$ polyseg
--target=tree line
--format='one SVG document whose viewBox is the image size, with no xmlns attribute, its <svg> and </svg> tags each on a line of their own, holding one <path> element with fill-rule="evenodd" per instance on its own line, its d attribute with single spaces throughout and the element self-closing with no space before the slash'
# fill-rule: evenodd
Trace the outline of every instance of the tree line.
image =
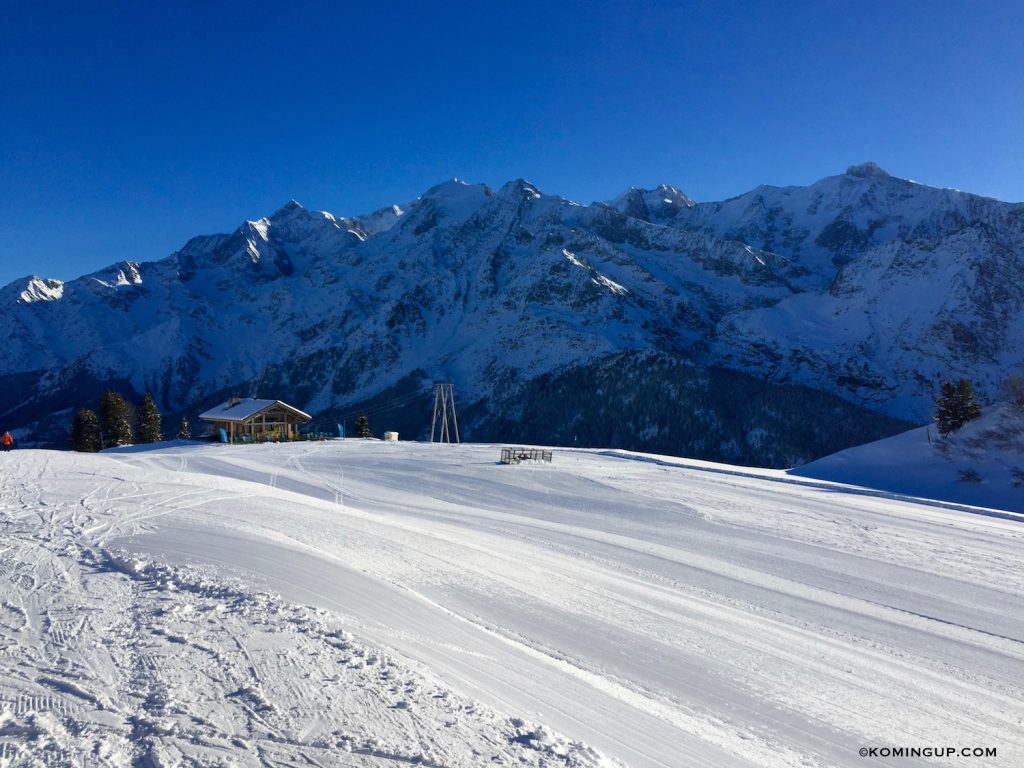
<svg viewBox="0 0 1024 768">
<path fill-rule="evenodd" d="M 70 448 L 83 452 L 96 452 L 102 449 L 124 445 L 154 443 L 165 439 L 162 424 L 162 416 L 151 393 L 145 393 L 138 408 L 114 390 L 108 390 L 102 398 L 97 411 L 81 408 L 74 415 L 69 437 Z M 934 404 L 937 427 L 940 434 L 945 437 L 957 431 L 965 424 L 981 416 L 981 409 L 974 395 L 973 385 L 966 378 L 942 383 Z M 1024 377 L 1012 374 L 1003 382 L 1003 396 L 1017 409 L 1024 411 Z M 356 423 L 355 437 L 371 437 L 367 416 L 360 413 Z M 188 418 L 181 416 L 177 433 L 177 439 L 191 439 Z"/>
<path fill-rule="evenodd" d="M 96 452 L 102 449 L 125 445 L 154 443 L 165 439 L 162 423 L 163 418 L 151 393 L 145 393 L 137 409 L 119 393 L 109 389 L 102 398 L 97 411 L 81 407 L 74 415 L 71 427 L 69 441 L 72 450 L 83 452 Z M 191 435 L 188 420 L 183 415 L 179 424 L 177 438 L 190 439 Z"/>
</svg>

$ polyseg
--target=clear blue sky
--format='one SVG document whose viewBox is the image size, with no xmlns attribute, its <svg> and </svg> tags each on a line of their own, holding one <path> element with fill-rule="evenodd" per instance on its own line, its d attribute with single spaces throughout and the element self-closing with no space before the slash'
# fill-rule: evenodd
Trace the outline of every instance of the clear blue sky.
<svg viewBox="0 0 1024 768">
<path fill-rule="evenodd" d="M 609 198 L 631 185 L 675 184 L 698 200 L 723 199 L 762 183 L 804 184 L 872 159 L 895 175 L 1015 201 L 1024 200 L 1024 2 L 969 2 L 815 2 L 345 3 L 182 2 L 36 3 L 0 1 L 0 284 L 30 273 L 67 279 L 122 259 L 164 258 L 193 234 L 228 231 L 295 198 L 308 207 L 350 215 L 409 200 L 450 176 L 497 185 L 522 176 L 547 191 L 585 202 Z"/>
</svg>

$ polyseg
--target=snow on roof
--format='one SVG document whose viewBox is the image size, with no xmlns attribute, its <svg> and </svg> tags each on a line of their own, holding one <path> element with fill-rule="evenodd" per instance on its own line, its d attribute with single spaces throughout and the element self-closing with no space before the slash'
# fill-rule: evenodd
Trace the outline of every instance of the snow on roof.
<svg viewBox="0 0 1024 768">
<path fill-rule="evenodd" d="M 311 420 L 311 416 L 300 410 L 279 400 L 247 398 L 232 398 L 223 404 L 202 413 L 199 418 L 203 420 L 216 421 L 241 422 L 275 406 L 281 406 L 291 411 L 304 420 Z"/>
</svg>

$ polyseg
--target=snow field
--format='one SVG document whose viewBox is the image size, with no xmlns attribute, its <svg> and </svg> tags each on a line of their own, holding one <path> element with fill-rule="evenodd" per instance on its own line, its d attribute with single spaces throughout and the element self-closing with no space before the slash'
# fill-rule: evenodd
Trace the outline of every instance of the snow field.
<svg viewBox="0 0 1024 768">
<path fill-rule="evenodd" d="M 562 764 L 598 768 L 617 765 L 587 748 L 521 719 L 512 720 L 461 696 L 378 648 L 359 642 L 327 611 L 294 605 L 200 566 L 167 565 L 97 542 L 129 525 L 135 531 L 170 513 L 211 507 L 237 495 L 213 489 L 144 482 L 145 473 L 97 457 L 24 450 L 5 465 L 0 524 L 3 559 L 0 568 L 0 766 L 88 766 L 279 765 L 377 765 L 472 766 L 486 764 L 542 765 L 553 756 Z"/>
<path fill-rule="evenodd" d="M 8 764 L 217 765 L 318 764 L 322 765 L 769 766 L 863 765 L 859 746 L 995 746 L 997 760 L 971 759 L 971 765 L 1014 765 L 1024 760 L 1022 523 L 759 472 L 617 452 L 556 450 L 553 465 L 497 467 L 498 447 L 349 441 L 310 445 L 226 446 L 175 445 L 86 456 L 25 450 L 0 456 L 2 544 L 0 630 L 0 759 Z M 928 764 L 900 758 L 893 765 Z"/>
</svg>

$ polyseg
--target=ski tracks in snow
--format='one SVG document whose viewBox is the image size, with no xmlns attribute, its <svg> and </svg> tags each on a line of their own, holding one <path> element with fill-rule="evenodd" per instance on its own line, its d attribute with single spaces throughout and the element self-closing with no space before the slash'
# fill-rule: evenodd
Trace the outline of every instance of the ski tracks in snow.
<svg viewBox="0 0 1024 768">
<path fill-rule="evenodd" d="M 562 731 L 588 732 L 571 705 L 552 693 L 560 685 L 584 692 L 614 713 L 598 726 L 614 754 L 616 740 L 637 764 L 675 765 L 690 738 L 708 744 L 704 764 L 729 765 L 746 758 L 759 765 L 858 765 L 860 744 L 942 744 L 949 740 L 1002 748 L 999 766 L 1024 753 L 1021 675 L 1024 665 L 1020 628 L 1020 529 L 1017 522 L 813 484 L 772 482 L 760 477 L 570 452 L 556 453 L 557 467 L 495 467 L 486 447 L 352 445 L 319 450 L 312 458 L 304 446 L 278 488 L 326 487 L 325 478 L 344 464 L 348 507 L 334 518 L 253 515 L 290 546 L 341 560 L 382 581 L 397 585 L 510 646 L 507 663 L 531 664 L 532 681 L 487 663 L 487 655 L 503 658 L 493 644 L 474 645 L 438 617 L 435 633 L 464 642 L 461 658 L 446 657 L 441 646 L 396 620 L 376 638 L 493 691 L 497 705 L 512 709 L 531 699 Z M 254 473 L 275 455 L 226 453 Z M 662 733 L 645 720 L 645 732 L 629 713 L 644 713 L 666 722 Z M 324 593 L 325 605 L 345 603 Z M 547 674 L 549 691 L 536 688 Z"/>
<path fill-rule="evenodd" d="M 602 768 L 618 763 L 589 746 L 641 766 L 859 766 L 858 746 L 999 746 L 999 761 L 971 760 L 972 765 L 1012 765 L 1023 753 L 1020 525 L 1011 521 L 796 483 L 569 451 L 549 467 L 495 467 L 492 448 L 350 442 L 313 445 L 174 448 L 96 456 L 22 451 L 0 457 L 0 765 L 210 765 L 479 766 L 484 764 Z"/>
<path fill-rule="evenodd" d="M 197 566 L 172 566 L 110 548 L 110 540 L 150 530 L 168 513 L 202 515 L 227 500 L 244 503 L 248 492 L 168 482 L 146 482 L 145 474 L 104 458 L 66 454 L 54 463 L 47 453 L 22 451 L 3 461 L 0 509 L 0 766 L 259 766 L 270 765 L 471 767 L 485 764 L 552 765 L 609 768 L 617 763 L 539 726 L 505 716 L 456 694 L 394 656 L 357 640 L 328 612 L 297 605 Z"/>
</svg>

